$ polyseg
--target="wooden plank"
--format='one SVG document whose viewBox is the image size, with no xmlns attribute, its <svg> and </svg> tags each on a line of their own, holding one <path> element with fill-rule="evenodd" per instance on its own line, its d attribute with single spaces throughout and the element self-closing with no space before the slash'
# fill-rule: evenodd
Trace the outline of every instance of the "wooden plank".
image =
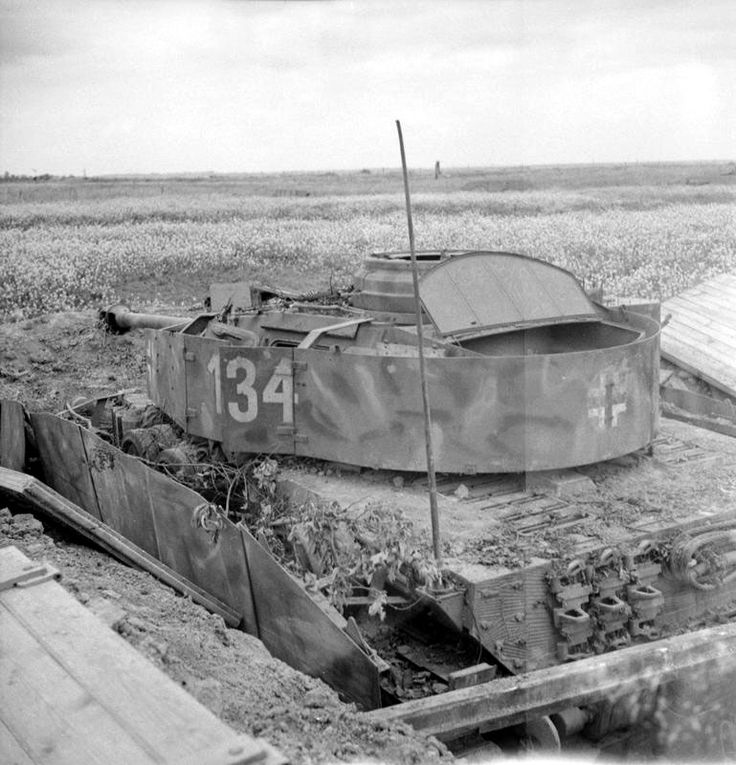
<svg viewBox="0 0 736 765">
<path fill-rule="evenodd" d="M 698 298 L 690 296 L 682 295 L 668 303 L 668 308 L 674 311 L 688 310 L 696 312 L 706 319 L 713 319 L 724 324 L 733 331 L 736 314 L 732 300 L 736 300 L 736 293 L 732 298 L 724 298 L 724 302 L 718 302 L 707 296 Z"/>
<path fill-rule="evenodd" d="M 736 370 L 730 362 L 728 354 L 721 352 L 716 348 L 701 341 L 696 334 L 688 328 L 684 328 L 676 337 L 669 337 L 663 340 L 661 352 L 663 356 L 682 356 L 683 360 L 698 368 L 698 364 L 703 364 L 703 372 L 714 375 L 719 374 L 727 378 L 733 375 Z"/>
<path fill-rule="evenodd" d="M 736 275 L 732 272 L 725 272 L 725 273 L 718 275 L 696 285 L 691 289 L 698 289 L 705 285 L 711 285 L 721 286 L 736 285 Z"/>
<path fill-rule="evenodd" d="M 697 305 L 684 301 L 678 301 L 672 312 L 672 321 L 682 321 L 688 323 L 697 328 L 704 327 L 713 332 L 725 343 L 732 346 L 736 340 L 736 313 L 727 311 L 704 303 Z"/>
<path fill-rule="evenodd" d="M 34 765 L 34 762 L 0 717 L 0 754 L 5 762 L 14 765 Z"/>
<path fill-rule="evenodd" d="M 710 292 L 718 294 L 725 292 L 733 292 L 736 288 L 736 277 L 732 274 L 727 273 L 702 282 L 685 291 L 688 294 L 698 294 Z"/>
<path fill-rule="evenodd" d="M 4 399 L 0 404 L 0 466 L 15 470 L 24 470 L 26 451 L 24 417 L 24 409 L 19 402 Z"/>
<path fill-rule="evenodd" d="M 697 348 L 669 338 L 665 344 L 663 339 L 661 354 L 663 358 L 674 363 L 689 372 L 701 378 L 715 387 L 731 395 L 736 397 L 736 369 L 716 361 L 701 352 Z"/>
<path fill-rule="evenodd" d="M 663 416 L 689 423 L 693 425 L 736 438 L 736 407 L 728 401 L 721 401 L 685 390 L 672 389 L 665 386 L 660 388 L 660 396 Z"/>
<path fill-rule="evenodd" d="M 678 306 L 670 323 L 665 329 L 665 334 L 678 332 L 680 327 L 684 326 L 703 333 L 724 347 L 733 351 L 736 347 L 736 317 L 734 317 L 734 323 L 730 325 L 720 321 L 712 314 L 705 314 L 682 306 Z"/>
<path fill-rule="evenodd" d="M 699 363 L 711 362 L 703 371 L 712 371 L 719 366 L 726 370 L 733 369 L 736 373 L 736 369 L 730 360 L 734 358 L 733 353 L 727 349 L 722 347 L 714 339 L 704 340 L 701 333 L 679 323 L 676 327 L 677 334 L 663 339 L 662 348 L 665 353 L 671 352 L 672 348 L 679 344 L 681 349 L 690 348 L 690 355 L 699 357 Z"/>
<path fill-rule="evenodd" d="M 734 363 L 733 348 L 724 343 L 709 333 L 707 329 L 698 329 L 682 322 L 674 321 L 666 328 L 667 332 L 662 337 L 662 347 L 667 349 L 673 341 L 691 346 L 702 355 L 710 357 L 716 362 L 723 364 L 727 367 L 731 367 Z"/>
<path fill-rule="evenodd" d="M 32 413 L 30 417 L 40 457 L 44 481 L 52 488 L 95 517 L 101 519 L 97 498 L 86 462 L 84 449 L 79 425 L 70 422 L 60 425 L 63 421 L 51 414 Z"/>
<path fill-rule="evenodd" d="M 28 633 L 23 615 L 10 610 L 4 603 L 0 608 L 0 631 L 7 646 L 0 654 L 0 676 L 9 680 L 1 686 L 0 702 L 3 720 L 19 744 L 35 762 L 62 763 L 75 761 L 84 762 L 155 762 L 155 754 L 140 743 L 99 704 L 78 681 L 74 679 L 47 649 L 47 641 Z M 34 720 L 43 720 L 43 726 L 29 728 L 28 722 Z"/>
<path fill-rule="evenodd" d="M 0 496 L 9 495 L 18 501 L 25 503 L 65 524 L 92 541 L 123 562 L 144 569 L 177 591 L 191 598 L 212 612 L 220 614 L 229 626 L 237 626 L 241 620 L 241 615 L 151 556 L 133 543 L 33 477 L 0 467 Z"/>
<path fill-rule="evenodd" d="M 240 527 L 244 547 L 252 579 L 255 584 L 254 598 L 261 639 L 271 653 L 301 671 L 321 679 L 339 691 L 340 695 L 364 708 L 371 709 L 380 705 L 380 692 L 377 668 L 373 662 L 342 629 L 320 610 L 301 585 L 288 574 L 265 548 L 245 529 L 245 528 Z"/>
<path fill-rule="evenodd" d="M 483 725 L 485 730 L 501 729 L 572 706 L 585 706 L 610 699 L 620 699 L 623 695 L 675 679 L 686 680 L 689 672 L 695 675 L 713 672 L 721 676 L 736 672 L 736 624 L 729 624 L 636 646 L 522 675 L 504 678 L 470 688 L 453 691 L 370 712 L 363 716 L 372 723 L 405 722 L 426 733 L 450 740 L 456 731 Z"/>
<path fill-rule="evenodd" d="M 704 417 L 724 418 L 736 425 L 736 406 L 728 400 L 723 401 L 690 391 L 670 388 L 663 386 L 660 390 L 660 397 L 662 402 L 669 403 L 692 414 Z"/>
<path fill-rule="evenodd" d="M 694 302 L 699 305 L 707 305 L 721 310 L 728 311 L 732 310 L 731 300 L 733 299 L 735 291 L 728 291 L 718 288 L 707 286 L 701 289 L 695 289 L 686 291 L 674 297 L 662 304 L 663 315 L 681 301 L 686 300 Z"/>
<path fill-rule="evenodd" d="M 736 437 L 736 425 L 714 421 L 710 419 L 691 414 L 687 412 L 681 412 L 663 407 L 662 415 L 666 418 L 676 420 L 732 437 Z"/>
<path fill-rule="evenodd" d="M 179 686 L 155 668 L 129 644 L 106 626 L 53 581 L 5 591 L 0 598 L 0 631 L 5 649 L 0 652 L 0 676 L 6 680 L 0 686 L 0 714 L 7 729 L 33 761 L 51 764 L 119 762 L 152 763 L 190 761 L 228 763 L 283 762 L 265 742 L 235 733 Z"/>
</svg>

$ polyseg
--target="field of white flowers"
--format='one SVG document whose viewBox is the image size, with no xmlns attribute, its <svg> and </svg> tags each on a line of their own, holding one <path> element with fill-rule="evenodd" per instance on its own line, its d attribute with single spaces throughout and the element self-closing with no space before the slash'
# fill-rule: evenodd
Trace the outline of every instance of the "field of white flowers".
<svg viewBox="0 0 736 765">
<path fill-rule="evenodd" d="M 121 196 L 99 199 L 29 202 L 7 196 L 0 208 L 0 318 L 7 320 L 125 300 L 138 309 L 154 303 L 191 304 L 202 299 L 210 282 L 242 279 L 304 290 L 347 284 L 365 256 L 374 251 L 408 248 L 403 192 L 322 196 L 317 187 L 307 196 L 244 196 L 209 188 L 200 195 L 177 194 L 175 182 L 157 196 Z M 707 186 L 648 186 L 491 192 L 479 191 L 425 192 L 414 194 L 414 225 L 418 249 L 452 248 L 501 249 L 529 254 L 568 268 L 589 287 L 600 284 L 608 294 L 664 299 L 708 277 L 736 269 L 736 185 L 711 184 Z"/>
</svg>

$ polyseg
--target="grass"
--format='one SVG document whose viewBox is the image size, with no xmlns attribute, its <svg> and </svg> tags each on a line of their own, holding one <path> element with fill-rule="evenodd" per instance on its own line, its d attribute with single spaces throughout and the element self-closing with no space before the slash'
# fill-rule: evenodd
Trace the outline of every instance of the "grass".
<svg viewBox="0 0 736 765">
<path fill-rule="evenodd" d="M 348 283 L 368 252 L 386 249 L 406 249 L 407 235 L 400 176 L 395 170 L 345 173 L 53 180 L 41 183 L 15 182 L 0 184 L 0 318 L 19 318 L 122 300 L 139 309 L 153 304 L 186 305 L 202 301 L 210 282 L 243 279 L 298 289 L 318 289 L 332 283 Z M 664 299 L 703 279 L 736 268 L 736 175 L 727 163 L 680 165 L 638 165 L 450 171 L 436 180 L 430 172 L 411 174 L 416 238 L 418 248 L 506 249 L 535 256 L 569 268 L 589 287 L 600 283 L 608 293 Z"/>
</svg>

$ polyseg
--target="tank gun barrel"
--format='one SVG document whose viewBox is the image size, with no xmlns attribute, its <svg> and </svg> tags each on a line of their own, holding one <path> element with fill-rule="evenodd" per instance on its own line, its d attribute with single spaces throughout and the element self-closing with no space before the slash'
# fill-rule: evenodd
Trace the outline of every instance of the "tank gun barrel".
<svg viewBox="0 0 736 765">
<path fill-rule="evenodd" d="M 107 331 L 114 334 L 123 334 L 131 329 L 140 328 L 162 329 L 178 324 L 189 322 L 191 319 L 187 317 L 180 317 L 168 315 L 141 313 L 131 311 L 126 305 L 117 304 L 101 310 L 99 314 L 100 319 L 104 324 Z"/>
</svg>

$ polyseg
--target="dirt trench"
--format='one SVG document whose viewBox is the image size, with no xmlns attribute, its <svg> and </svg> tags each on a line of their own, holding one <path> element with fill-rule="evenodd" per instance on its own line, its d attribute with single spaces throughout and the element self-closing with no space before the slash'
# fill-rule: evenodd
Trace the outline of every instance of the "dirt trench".
<svg viewBox="0 0 736 765">
<path fill-rule="evenodd" d="M 226 626 L 222 620 L 145 573 L 125 566 L 66 531 L 17 507 L 8 509 L 0 499 L 0 545 L 13 544 L 32 559 L 47 560 L 61 571 L 63 586 L 168 675 L 235 730 L 266 739 L 297 765 L 342 762 L 420 763 L 452 760 L 444 745 L 404 725 L 388 726 L 364 721 L 355 706 L 344 704 L 328 686 L 295 670 L 270 655 L 259 639 Z M 145 361 L 142 332 L 118 337 L 108 336 L 97 325 L 93 311 L 53 315 L 0 325 L 0 397 L 20 401 L 31 410 L 57 412 L 76 398 L 98 396 L 132 388 L 145 390 Z"/>
</svg>

